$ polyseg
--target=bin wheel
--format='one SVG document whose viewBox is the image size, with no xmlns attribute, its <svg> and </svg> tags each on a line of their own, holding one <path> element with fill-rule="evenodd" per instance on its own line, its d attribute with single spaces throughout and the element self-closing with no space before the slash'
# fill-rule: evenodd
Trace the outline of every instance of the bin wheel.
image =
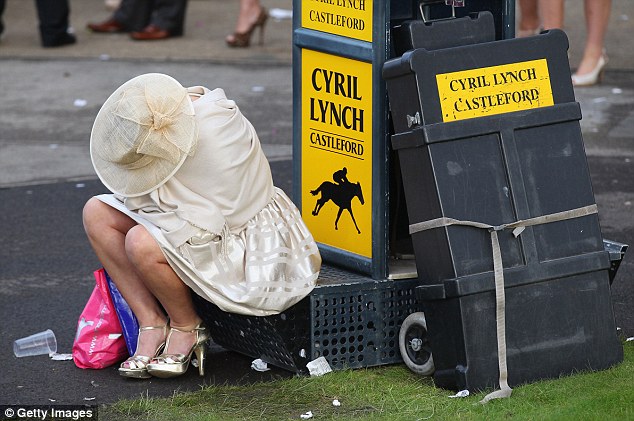
<svg viewBox="0 0 634 421">
<path fill-rule="evenodd" d="M 415 373 L 426 376 L 434 373 L 434 364 L 430 345 L 428 341 L 427 334 L 426 320 L 423 312 L 417 312 L 409 315 L 402 324 L 399 333 L 399 346 L 402 358 L 407 367 Z"/>
</svg>

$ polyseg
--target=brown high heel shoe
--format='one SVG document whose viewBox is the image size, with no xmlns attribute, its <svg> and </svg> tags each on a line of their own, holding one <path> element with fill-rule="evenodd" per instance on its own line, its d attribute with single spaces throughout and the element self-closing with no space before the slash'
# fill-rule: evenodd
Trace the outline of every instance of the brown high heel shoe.
<svg viewBox="0 0 634 421">
<path fill-rule="evenodd" d="M 244 48 L 249 47 L 251 38 L 255 29 L 259 27 L 259 45 L 263 45 L 263 38 L 265 25 L 267 21 L 268 17 L 268 12 L 265 8 L 261 8 L 260 12 L 257 19 L 253 22 L 246 32 L 241 33 L 235 32 L 231 35 L 229 35 L 233 38 L 226 37 L 226 42 L 229 47 L 236 48 Z"/>
</svg>

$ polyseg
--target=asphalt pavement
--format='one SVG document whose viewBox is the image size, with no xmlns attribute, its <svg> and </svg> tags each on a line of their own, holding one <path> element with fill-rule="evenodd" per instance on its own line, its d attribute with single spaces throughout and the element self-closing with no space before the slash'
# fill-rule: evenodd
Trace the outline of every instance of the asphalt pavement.
<svg viewBox="0 0 634 421">
<path fill-rule="evenodd" d="M 224 44 L 224 35 L 231 31 L 237 12 L 237 2 L 225 0 L 190 0 L 187 15 L 189 26 L 184 37 L 153 43 L 136 43 L 123 34 L 103 35 L 86 32 L 84 23 L 109 16 L 101 0 L 71 0 L 71 21 L 77 34 L 78 44 L 49 50 L 39 47 L 36 16 L 33 1 L 8 0 L 4 16 L 6 30 L 0 44 L 0 335 L 2 339 L 0 349 L 0 404 L 100 404 L 144 396 L 170 396 L 176 391 L 195 391 L 205 384 L 241 384 L 293 375 L 277 368 L 263 374 L 249 368 L 252 359 L 214 346 L 205 378 L 201 378 L 192 370 L 183 377 L 170 380 L 129 381 L 119 377 L 114 366 L 103 370 L 80 370 L 70 361 L 54 361 L 45 356 L 15 359 L 11 346 L 15 339 L 49 328 L 56 332 L 59 353 L 70 353 L 78 316 L 95 284 L 91 272 L 100 266 L 88 245 L 81 224 L 81 210 L 87 198 L 106 191 L 94 174 L 88 152 L 88 139 L 94 117 L 107 96 L 123 82 L 143 72 L 167 72 L 186 85 L 222 87 L 254 124 L 272 165 L 275 184 L 292 193 L 292 25 L 289 19 L 271 20 L 266 30 L 265 45 L 242 50 L 228 49 Z M 575 90 L 583 115 L 581 123 L 604 238 L 634 245 L 634 60 L 629 43 L 634 25 L 634 4 L 629 0 L 614 0 L 607 45 L 610 59 L 602 85 Z M 625 337 L 634 337 L 634 269 L 632 255 L 626 255 L 611 289 L 616 320 Z M 570 40 L 570 60 L 573 68 L 578 62 L 584 34 L 582 2 L 567 0 L 566 30 Z M 262 0 L 268 8 L 289 11 L 291 0 Z"/>
</svg>

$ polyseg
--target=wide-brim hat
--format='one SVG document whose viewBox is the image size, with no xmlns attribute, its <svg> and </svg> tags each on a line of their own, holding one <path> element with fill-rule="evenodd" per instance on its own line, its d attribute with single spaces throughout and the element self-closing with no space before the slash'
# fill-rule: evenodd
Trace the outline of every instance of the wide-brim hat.
<svg viewBox="0 0 634 421">
<path fill-rule="evenodd" d="M 97 174 L 106 187 L 114 193 L 127 197 L 133 197 L 146 194 L 159 187 L 172 177 L 181 166 L 187 157 L 194 154 L 198 137 L 197 125 L 193 105 L 186 88 L 173 78 L 164 74 L 150 73 L 138 76 L 126 82 L 113 92 L 101 108 L 94 122 L 90 139 L 90 152 L 93 165 Z"/>
</svg>

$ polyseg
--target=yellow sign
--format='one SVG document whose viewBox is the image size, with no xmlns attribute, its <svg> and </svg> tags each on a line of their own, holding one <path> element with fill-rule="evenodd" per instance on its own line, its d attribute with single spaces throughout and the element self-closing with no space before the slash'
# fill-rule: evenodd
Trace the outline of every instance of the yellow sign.
<svg viewBox="0 0 634 421">
<path fill-rule="evenodd" d="M 373 0 L 303 0 L 301 6 L 302 27 L 360 40 L 365 41 L 372 42 L 372 18 Z"/>
<path fill-rule="evenodd" d="M 302 166 L 301 170 L 302 212 L 303 218 L 317 241 L 340 249 L 371 258 L 372 248 L 372 64 L 304 49 L 302 53 L 301 132 Z"/>
<path fill-rule="evenodd" d="M 448 73 L 436 75 L 438 90 L 444 122 L 453 121 L 506 113 L 523 110 L 554 105 L 547 63 L 546 59 L 536 60 Z"/>
</svg>

